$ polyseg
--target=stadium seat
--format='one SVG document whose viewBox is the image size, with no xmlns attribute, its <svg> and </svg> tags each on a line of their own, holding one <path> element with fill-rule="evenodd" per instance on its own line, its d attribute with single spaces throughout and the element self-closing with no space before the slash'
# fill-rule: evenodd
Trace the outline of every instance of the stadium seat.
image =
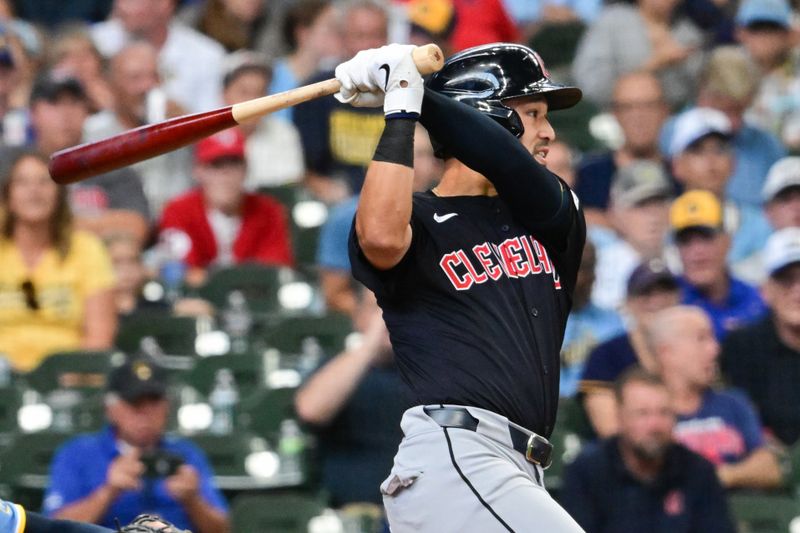
<svg viewBox="0 0 800 533">
<path fill-rule="evenodd" d="M 299 275 L 290 268 L 272 266 L 250 263 L 224 268 L 212 272 L 206 284 L 199 289 L 199 295 L 213 304 L 217 310 L 223 311 L 228 305 L 228 295 L 235 290 L 241 291 L 244 295 L 248 306 L 251 312 L 259 314 L 272 314 L 282 311 L 282 307 L 279 297 L 279 291 L 282 286 L 295 281 L 299 281 Z"/>
<path fill-rule="evenodd" d="M 565 142 L 573 148 L 585 152 L 606 148 L 599 139 L 594 137 L 590 131 L 589 124 L 592 118 L 600 112 L 599 108 L 585 99 L 572 108 L 561 110 L 557 113 L 548 114 L 548 118 L 558 135 L 558 139 Z"/>
<path fill-rule="evenodd" d="M 270 389 L 260 390 L 242 400 L 238 406 L 237 427 L 268 439 L 274 443 L 279 431 L 280 425 L 283 420 L 295 418 L 294 407 L 294 396 L 297 389 L 291 388 Z"/>
<path fill-rule="evenodd" d="M 21 393 L 16 387 L 0 388 L 0 448 L 7 443 L 10 438 L 17 430 L 17 412 L 21 403 Z"/>
<path fill-rule="evenodd" d="M 330 313 L 324 316 L 288 317 L 279 321 L 265 332 L 265 338 L 268 345 L 288 354 L 298 354 L 303 352 L 305 339 L 314 338 L 321 348 L 324 356 L 334 356 L 344 348 L 346 338 L 353 330 L 352 322 L 347 315 L 336 313 Z"/>
<path fill-rule="evenodd" d="M 557 492 L 561 486 L 564 467 L 573 461 L 582 448 L 584 443 L 588 440 L 589 426 L 581 405 L 577 398 L 560 398 L 556 424 L 549 441 L 554 445 L 552 463 L 545 473 L 545 479 L 548 489 Z"/>
<path fill-rule="evenodd" d="M 790 528 L 790 523 L 800 523 L 800 499 L 792 495 L 751 492 L 736 492 L 729 495 L 728 501 L 732 513 L 737 523 L 739 533 L 785 533 L 796 530 Z"/>
<path fill-rule="evenodd" d="M 198 358 L 193 368 L 181 377 L 182 382 L 193 387 L 204 396 L 208 395 L 214 386 L 217 371 L 224 368 L 231 369 L 241 398 L 245 398 L 258 389 L 266 386 L 264 359 L 263 355 L 249 354 L 230 354 L 228 355 L 214 356 Z"/>
<path fill-rule="evenodd" d="M 262 494 L 258 495 L 240 495 L 234 500 L 231 511 L 233 531 L 237 532 L 282 533 L 307 533 L 309 521 L 322 513 L 325 508 L 325 504 L 318 496 L 299 494 Z"/>
<path fill-rule="evenodd" d="M 199 332 L 206 323 L 206 319 L 191 317 L 165 316 L 160 315 L 156 317 L 144 312 L 129 317 L 121 323 L 116 340 L 116 347 L 129 354 L 139 352 L 142 348 L 142 340 L 148 337 L 154 339 L 163 353 L 168 355 L 189 356 L 195 355 L 195 341 Z"/>
<path fill-rule="evenodd" d="M 581 21 L 560 23 L 545 23 L 529 41 L 528 45 L 539 53 L 545 60 L 547 68 L 552 70 L 571 65 L 574 59 L 579 42 L 586 28 Z"/>
<path fill-rule="evenodd" d="M 58 389 L 64 389 L 77 390 L 83 393 L 89 393 L 104 389 L 106 382 L 106 377 L 111 368 L 115 352 L 107 351 L 73 351 L 50 354 L 41 363 L 24 377 L 27 385 L 41 393 L 45 393 Z M 121 353 L 116 357 L 122 357 Z"/>
</svg>

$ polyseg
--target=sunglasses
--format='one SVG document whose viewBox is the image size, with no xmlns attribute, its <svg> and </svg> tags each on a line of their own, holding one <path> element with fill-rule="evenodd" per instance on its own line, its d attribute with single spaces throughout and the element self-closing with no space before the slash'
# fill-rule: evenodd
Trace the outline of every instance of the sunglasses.
<svg viewBox="0 0 800 533">
<path fill-rule="evenodd" d="M 30 279 L 21 282 L 20 288 L 25 298 L 25 302 L 28 309 L 35 311 L 40 309 L 40 305 L 37 296 L 35 287 Z"/>
</svg>

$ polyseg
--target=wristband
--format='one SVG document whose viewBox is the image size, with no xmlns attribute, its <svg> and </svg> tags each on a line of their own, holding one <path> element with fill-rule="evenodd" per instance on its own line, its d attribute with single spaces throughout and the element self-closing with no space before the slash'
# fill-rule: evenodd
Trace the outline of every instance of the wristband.
<svg viewBox="0 0 800 533">
<path fill-rule="evenodd" d="M 397 117 L 386 121 L 384 129 L 373 156 L 373 161 L 380 161 L 398 164 L 413 168 L 414 163 L 413 154 L 414 133 L 416 125 L 416 119 L 407 117 Z"/>
</svg>

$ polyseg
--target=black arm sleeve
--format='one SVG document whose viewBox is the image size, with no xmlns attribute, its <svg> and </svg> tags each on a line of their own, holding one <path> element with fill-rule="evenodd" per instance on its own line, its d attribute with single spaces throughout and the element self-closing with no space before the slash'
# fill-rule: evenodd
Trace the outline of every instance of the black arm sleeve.
<svg viewBox="0 0 800 533">
<path fill-rule="evenodd" d="M 571 202 L 570 193 L 561 183 L 557 176 L 535 161 L 533 157 L 515 137 L 498 123 L 470 107 L 426 88 L 420 121 L 434 139 L 444 147 L 448 153 L 492 182 L 501 198 L 507 203 L 515 217 L 529 229 L 545 229 L 563 234 L 567 227 L 557 228 L 552 226 L 572 224 L 571 217 L 561 215 Z"/>
<path fill-rule="evenodd" d="M 63 520 L 53 519 L 47 518 L 39 514 L 31 512 L 26 512 L 26 525 L 24 533 L 114 533 L 109 529 L 95 525 Z"/>
</svg>

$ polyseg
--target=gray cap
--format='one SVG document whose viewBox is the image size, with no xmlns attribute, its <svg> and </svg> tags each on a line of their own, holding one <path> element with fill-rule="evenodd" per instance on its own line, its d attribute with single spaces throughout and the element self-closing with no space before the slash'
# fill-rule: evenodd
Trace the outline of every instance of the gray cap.
<svg viewBox="0 0 800 533">
<path fill-rule="evenodd" d="M 673 188 L 662 165 L 649 160 L 637 160 L 617 170 L 613 178 L 610 193 L 611 203 L 625 207 L 631 207 L 654 198 L 669 198 L 673 196 Z"/>
</svg>

